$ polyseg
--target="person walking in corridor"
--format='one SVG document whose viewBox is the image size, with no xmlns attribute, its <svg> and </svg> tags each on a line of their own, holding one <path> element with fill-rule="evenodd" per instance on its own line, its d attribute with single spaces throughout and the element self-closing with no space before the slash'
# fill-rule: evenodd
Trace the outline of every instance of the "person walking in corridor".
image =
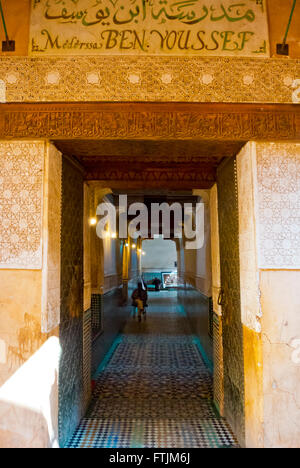
<svg viewBox="0 0 300 468">
<path fill-rule="evenodd" d="M 132 305 L 134 308 L 134 316 L 135 318 L 136 307 L 138 310 L 138 319 L 140 323 L 142 319 L 142 315 L 144 315 L 145 317 L 148 297 L 147 291 L 143 288 L 143 286 L 142 282 L 139 282 L 138 285 L 137 289 L 135 289 L 132 295 Z"/>
<path fill-rule="evenodd" d="M 161 280 L 160 279 L 156 277 L 153 281 L 153 283 L 155 287 L 155 291 L 160 291 L 161 284 Z"/>
</svg>

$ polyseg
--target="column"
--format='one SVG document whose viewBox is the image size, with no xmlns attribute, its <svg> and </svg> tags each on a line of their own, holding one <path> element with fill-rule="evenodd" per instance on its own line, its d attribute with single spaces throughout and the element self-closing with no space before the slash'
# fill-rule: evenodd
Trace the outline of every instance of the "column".
<svg viewBox="0 0 300 468">
<path fill-rule="evenodd" d="M 58 329 L 60 321 L 60 258 L 61 156 L 54 146 L 45 141 L 0 141 L 0 196 L 1 218 L 0 259 L 0 415 L 0 442 L 7 447 L 55 447 L 58 443 L 58 367 L 59 352 Z"/>
<path fill-rule="evenodd" d="M 293 143 L 249 142 L 237 156 L 239 211 L 242 321 L 244 330 L 245 404 L 246 430 L 246 446 L 251 447 L 300 447 L 300 431 L 299 427 L 300 411 L 300 283 L 300 145 Z"/>
</svg>

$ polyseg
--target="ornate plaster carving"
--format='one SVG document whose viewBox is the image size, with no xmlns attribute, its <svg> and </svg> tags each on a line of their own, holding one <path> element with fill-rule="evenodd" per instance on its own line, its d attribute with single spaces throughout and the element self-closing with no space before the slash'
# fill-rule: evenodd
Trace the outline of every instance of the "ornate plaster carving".
<svg viewBox="0 0 300 468">
<path fill-rule="evenodd" d="M 215 102 L 240 103 L 244 102 L 269 103 L 293 103 L 293 82 L 300 77 L 300 60 L 215 57 L 211 58 L 191 57 L 126 57 L 122 56 L 110 57 L 68 57 L 18 58 L 2 57 L 0 64 L 0 79 L 6 83 L 6 102 L 70 101 L 74 102 L 101 101 L 160 101 Z"/>
<path fill-rule="evenodd" d="M 268 269 L 300 269 L 300 144 L 279 143 L 256 143 L 257 162 L 258 202 L 258 213 L 259 217 L 258 238 L 259 245 L 258 264 L 259 268 Z"/>
<path fill-rule="evenodd" d="M 44 146 L 44 142 L 8 142 L 0 141 L 0 218 L 1 222 L 0 237 L 0 268 L 27 269 L 42 269 L 42 214 L 43 192 Z"/>
</svg>

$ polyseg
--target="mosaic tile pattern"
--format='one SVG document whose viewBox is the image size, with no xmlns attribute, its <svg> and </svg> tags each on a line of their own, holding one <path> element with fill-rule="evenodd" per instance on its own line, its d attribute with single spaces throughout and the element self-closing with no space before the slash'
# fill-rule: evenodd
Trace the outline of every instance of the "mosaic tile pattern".
<svg viewBox="0 0 300 468">
<path fill-rule="evenodd" d="M 67 448 L 202 448 L 235 447 L 237 443 L 226 422 L 218 416 L 213 406 L 212 376 L 203 361 L 184 312 L 178 308 L 176 292 L 163 292 L 150 296 L 148 317 L 140 324 L 132 318 L 128 322 L 123 334 L 115 344 L 114 351 L 105 367 L 100 368 L 90 408 L 68 444 Z"/>
<path fill-rule="evenodd" d="M 84 419 L 70 443 L 68 448 L 182 448 L 227 448 L 235 446 L 235 441 L 223 421 L 216 419 L 187 420 L 179 421 L 171 419 L 158 420 L 154 421 L 148 420 L 117 420 L 108 419 L 104 420 L 98 419 Z"/>
<path fill-rule="evenodd" d="M 91 393 L 91 374 L 92 352 L 92 337 L 91 314 L 91 310 L 87 310 L 83 315 L 83 381 L 84 399 L 84 403 L 85 409 L 89 404 Z"/>
<path fill-rule="evenodd" d="M 223 415 L 224 399 L 224 382 L 223 359 L 223 351 L 222 328 L 222 321 L 221 317 L 214 313 L 213 324 L 214 330 L 213 328 L 214 337 L 213 341 L 214 347 L 213 351 L 214 355 L 214 364 L 215 368 L 214 373 L 214 400 L 220 411 Z"/>
<path fill-rule="evenodd" d="M 92 330 L 93 336 L 96 336 L 103 328 L 103 306 L 102 295 L 98 294 L 92 294 L 91 299 L 91 309 L 92 319 L 91 317 L 92 323 Z"/>
</svg>

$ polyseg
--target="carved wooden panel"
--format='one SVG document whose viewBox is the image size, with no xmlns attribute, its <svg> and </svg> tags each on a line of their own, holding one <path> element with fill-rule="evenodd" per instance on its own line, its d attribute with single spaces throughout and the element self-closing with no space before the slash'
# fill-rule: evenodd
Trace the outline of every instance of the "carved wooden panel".
<svg viewBox="0 0 300 468">
<path fill-rule="evenodd" d="M 259 106 L 255 105 L 193 104 L 176 103 L 170 104 L 111 104 L 92 103 L 82 104 L 61 103 L 57 104 L 24 104 L 0 105 L 0 138 L 38 138 L 63 139 L 188 139 L 232 141 L 265 140 L 292 140 L 300 138 L 300 110 L 298 106 L 269 105 Z"/>
<path fill-rule="evenodd" d="M 149 163 L 143 165 L 134 163 L 110 164 L 101 164 L 101 162 L 94 165 L 85 165 L 85 179 L 103 181 L 104 185 L 108 183 L 111 188 L 121 188 L 120 184 L 122 184 L 127 188 L 160 187 L 166 185 L 175 189 L 182 188 L 190 189 L 192 187 L 208 188 L 212 186 L 216 177 L 216 165 L 210 164 L 187 165 L 167 163 L 158 165 Z"/>
<path fill-rule="evenodd" d="M 151 163 L 162 164 L 168 161 L 179 163 L 197 164 L 200 162 L 217 164 L 225 157 L 231 157 L 237 154 L 243 146 L 243 142 L 238 141 L 210 140 L 199 140 L 195 139 L 191 140 L 174 139 L 162 140 L 147 140 L 143 139 L 135 140 L 114 139 L 80 140 L 72 140 L 56 140 L 55 145 L 62 153 L 71 156 L 76 155 L 76 158 L 83 164 L 99 162 L 104 163 L 126 163 L 131 162 L 136 163 Z"/>
</svg>

